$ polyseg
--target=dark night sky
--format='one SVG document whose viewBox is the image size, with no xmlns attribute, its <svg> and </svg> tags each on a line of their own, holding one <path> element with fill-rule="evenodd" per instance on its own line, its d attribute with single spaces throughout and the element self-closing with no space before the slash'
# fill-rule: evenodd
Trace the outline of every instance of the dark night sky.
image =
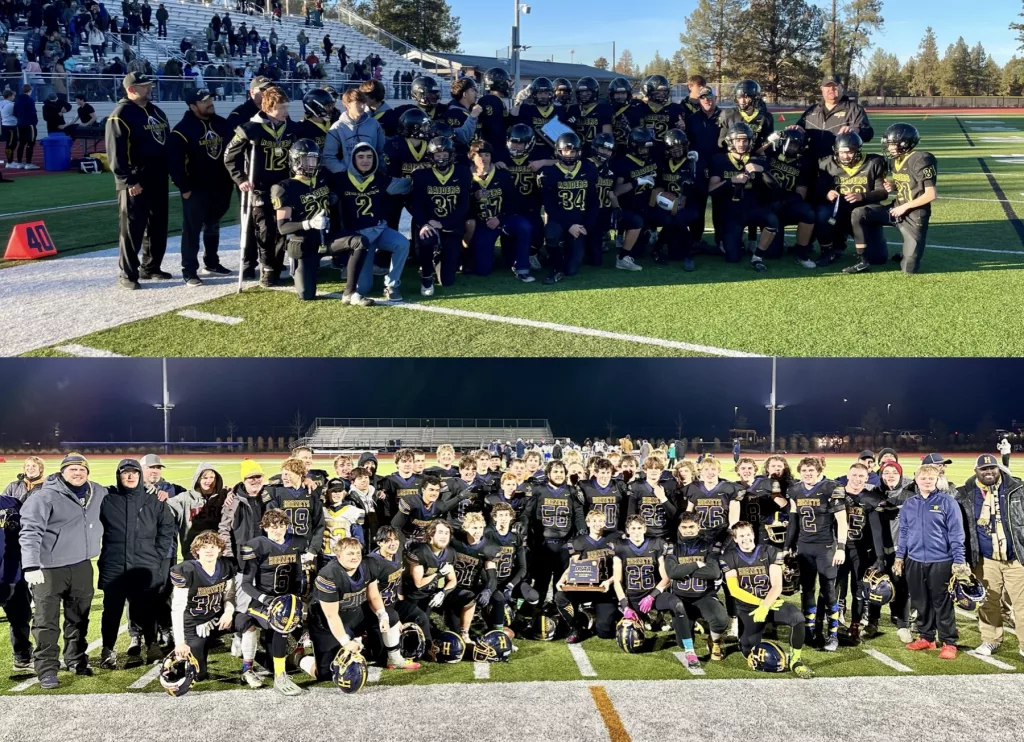
<svg viewBox="0 0 1024 742">
<path fill-rule="evenodd" d="M 194 426 L 200 440 L 220 435 L 228 417 L 238 425 L 240 434 L 259 434 L 272 425 L 283 433 L 299 408 L 308 422 L 318 416 L 357 417 L 532 417 L 549 419 L 555 434 L 582 437 L 607 434 L 606 420 L 613 420 L 617 434 L 675 437 L 677 413 L 683 412 L 684 436 L 727 437 L 736 405 L 749 426 L 767 433 L 771 361 L 759 359 L 553 359 L 169 359 L 168 364 L 172 403 L 172 438 L 181 439 L 178 426 Z M 857 424 L 866 408 L 876 406 L 885 421 L 886 405 L 892 403 L 889 428 L 926 429 L 930 419 L 941 419 L 951 428 L 973 430 L 984 412 L 991 412 L 998 427 L 1008 427 L 1013 418 L 1024 418 L 1023 360 L 989 359 L 779 359 L 778 364 L 778 402 L 788 406 L 777 418 L 778 435 L 842 429 Z M 59 420 L 62 440 L 162 440 L 162 414 L 151 407 L 161 399 L 160 359 L 6 359 L 0 362 L 0 447 L 51 439 L 54 422 Z"/>
</svg>

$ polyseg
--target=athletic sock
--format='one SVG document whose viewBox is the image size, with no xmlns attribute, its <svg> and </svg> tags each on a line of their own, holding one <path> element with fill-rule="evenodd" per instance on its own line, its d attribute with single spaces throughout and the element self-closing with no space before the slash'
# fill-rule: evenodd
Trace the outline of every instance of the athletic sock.
<svg viewBox="0 0 1024 742">
<path fill-rule="evenodd" d="M 692 653 L 694 650 L 694 643 L 692 638 L 687 639 L 683 639 L 683 646 L 684 650 L 688 653 Z"/>
<path fill-rule="evenodd" d="M 798 649 L 792 649 L 791 658 L 791 662 L 794 664 L 799 661 L 800 661 L 802 653 L 802 648 Z"/>
<path fill-rule="evenodd" d="M 308 656 L 300 658 L 299 665 L 300 669 L 311 677 L 316 678 L 316 663 L 314 657 Z"/>
<path fill-rule="evenodd" d="M 277 677 L 285 674 L 285 658 L 281 657 L 273 657 L 273 668 L 275 677 Z"/>
</svg>

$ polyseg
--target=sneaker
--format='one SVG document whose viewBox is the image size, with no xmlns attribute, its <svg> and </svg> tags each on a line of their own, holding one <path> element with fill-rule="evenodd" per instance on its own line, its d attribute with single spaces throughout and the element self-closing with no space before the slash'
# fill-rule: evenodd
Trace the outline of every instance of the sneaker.
<svg viewBox="0 0 1024 742">
<path fill-rule="evenodd" d="M 287 674 L 276 675 L 273 688 L 285 696 L 297 696 L 303 693 L 302 689 L 295 684 Z"/>
<path fill-rule="evenodd" d="M 138 657 L 141 653 L 143 644 L 141 636 L 131 636 L 129 644 L 126 652 L 129 656 Z"/>
<path fill-rule="evenodd" d="M 815 261 L 806 256 L 796 258 L 795 262 L 805 268 L 810 269 L 815 269 L 818 265 Z"/>
<path fill-rule="evenodd" d="M 845 274 L 852 274 L 870 271 L 870 265 L 862 259 L 856 263 L 843 269 L 842 272 Z"/>
<path fill-rule="evenodd" d="M 922 638 L 918 638 L 917 640 L 906 645 L 906 649 L 913 651 L 932 650 L 936 648 L 935 642 Z"/>
<path fill-rule="evenodd" d="M 242 678 L 251 689 L 263 688 L 263 682 L 253 669 L 250 669 L 242 673 Z"/>
<path fill-rule="evenodd" d="M 792 671 L 799 679 L 809 679 L 814 677 L 814 671 L 801 660 L 799 660 L 792 664 Z"/>
<path fill-rule="evenodd" d="M 202 286 L 203 284 L 202 280 L 197 277 L 193 277 L 185 279 L 185 283 L 186 287 L 195 287 Z"/>
<path fill-rule="evenodd" d="M 862 634 L 865 639 L 870 639 L 875 637 L 879 633 L 877 624 L 872 623 L 868 623 L 863 629 Z"/>
<path fill-rule="evenodd" d="M 837 636 L 831 634 L 828 639 L 822 647 L 823 651 L 830 652 L 834 652 L 838 650 L 839 644 Z"/>
<path fill-rule="evenodd" d="M 529 255 L 529 262 L 531 269 L 536 270 L 542 270 L 542 266 L 537 255 Z"/>
<path fill-rule="evenodd" d="M 233 657 L 241 657 L 241 638 L 237 635 L 233 635 L 232 639 L 230 652 Z"/>
<path fill-rule="evenodd" d="M 553 285 L 558 282 L 562 280 L 565 276 L 562 272 L 557 271 L 553 271 L 550 275 L 543 280 L 543 285 Z"/>
<path fill-rule="evenodd" d="M 401 303 L 405 300 L 397 287 L 385 287 L 383 294 L 383 301 L 394 303 Z"/>
<path fill-rule="evenodd" d="M 120 287 L 130 290 L 138 290 L 140 286 L 139 282 L 135 281 L 125 277 L 120 277 L 118 283 Z"/>
<path fill-rule="evenodd" d="M 420 292 L 422 297 L 430 297 L 434 296 L 435 289 L 434 288 L 433 280 L 429 279 L 425 280 L 421 280 L 421 287 Z"/>
<path fill-rule="evenodd" d="M 696 654 L 692 650 L 687 652 L 686 653 L 685 660 L 687 668 L 695 670 L 701 668 L 701 664 Z"/>
<path fill-rule="evenodd" d="M 40 170 L 39 166 L 30 163 L 22 165 L 22 169 L 29 170 Z"/>
<path fill-rule="evenodd" d="M 839 252 L 834 250 L 830 250 L 825 252 L 824 252 L 816 263 L 816 267 L 828 267 L 839 258 Z"/>
<path fill-rule="evenodd" d="M 989 657 L 998 652 L 1000 646 L 999 644 L 986 642 L 977 647 L 973 652 L 973 654 Z"/>
<path fill-rule="evenodd" d="M 710 655 L 712 661 L 722 661 L 724 658 L 724 653 L 722 643 L 721 641 L 712 641 Z"/>
<path fill-rule="evenodd" d="M 695 270 L 695 266 L 694 261 L 690 258 L 684 258 L 683 263 L 683 270 L 687 272 L 691 272 Z"/>
<path fill-rule="evenodd" d="M 513 269 L 513 276 L 519 281 L 523 283 L 530 283 L 535 282 L 536 279 L 528 272 L 519 272 Z"/>
<path fill-rule="evenodd" d="M 574 631 L 569 634 L 566 639 L 566 644 L 576 644 L 581 643 L 584 639 L 583 633 L 576 632 Z"/>
<path fill-rule="evenodd" d="M 913 640 L 912 632 L 907 628 L 901 628 L 897 630 L 897 634 L 898 640 L 908 646 Z"/>
<path fill-rule="evenodd" d="M 79 676 L 92 677 L 94 674 L 93 668 L 89 665 L 87 661 L 83 661 L 78 664 L 75 668 L 75 674 Z"/>
<path fill-rule="evenodd" d="M 12 162 L 7 165 L 7 169 L 16 170 L 22 169 L 22 163 Z"/>
<path fill-rule="evenodd" d="M 939 653 L 939 659 L 946 660 L 952 660 L 956 658 L 958 651 L 956 645 L 952 644 L 943 644 L 942 648 Z"/>
<path fill-rule="evenodd" d="M 641 266 L 637 265 L 632 256 L 628 255 L 621 258 L 617 258 L 616 263 L 616 268 L 622 270 L 630 271 L 634 272 L 643 270 Z"/>
<path fill-rule="evenodd" d="M 13 660 L 13 670 L 29 670 L 32 666 L 32 661 L 31 656 L 21 657 L 15 656 Z"/>
<path fill-rule="evenodd" d="M 343 294 L 342 303 L 345 305 L 366 307 L 374 305 L 374 301 L 367 297 L 362 296 L 354 292 L 352 294 Z"/>
<path fill-rule="evenodd" d="M 56 673 L 47 673 L 40 678 L 39 684 L 42 689 L 47 690 L 55 689 L 59 687 L 59 682 Z"/>
<path fill-rule="evenodd" d="M 768 267 L 761 258 L 757 256 L 753 256 L 751 259 L 751 264 L 756 272 L 763 272 L 767 271 Z"/>
<path fill-rule="evenodd" d="M 159 643 L 154 642 L 147 647 L 146 656 L 146 663 L 153 664 L 160 662 L 164 657 L 164 653 L 162 648 Z"/>
<path fill-rule="evenodd" d="M 101 651 L 101 660 L 100 664 L 102 668 L 109 670 L 115 670 L 117 667 L 117 655 L 115 650 L 104 647 Z"/>
<path fill-rule="evenodd" d="M 242 274 L 242 280 L 256 280 L 257 277 L 255 268 L 250 267 L 243 269 Z"/>
<path fill-rule="evenodd" d="M 232 271 L 219 264 L 212 266 L 208 266 L 203 269 L 203 273 L 206 275 L 231 275 Z"/>
<path fill-rule="evenodd" d="M 414 671 L 420 669 L 421 664 L 410 659 L 406 659 L 402 665 L 393 665 L 391 664 L 387 665 L 387 669 L 392 670 L 397 670 Z"/>
<path fill-rule="evenodd" d="M 259 279 L 260 286 L 267 288 L 277 285 L 277 278 L 272 270 L 262 270 Z"/>
<path fill-rule="evenodd" d="M 173 278 L 171 273 L 157 269 L 152 271 L 140 271 L 140 278 L 143 280 L 169 280 Z"/>
</svg>

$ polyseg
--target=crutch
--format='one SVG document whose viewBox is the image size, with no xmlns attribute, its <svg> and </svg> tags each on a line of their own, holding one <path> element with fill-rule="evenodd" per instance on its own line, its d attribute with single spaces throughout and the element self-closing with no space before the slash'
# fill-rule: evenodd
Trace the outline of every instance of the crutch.
<svg viewBox="0 0 1024 742">
<path fill-rule="evenodd" d="M 248 235 L 251 216 L 253 196 L 252 191 L 256 151 L 256 146 L 253 142 L 250 152 L 247 174 L 250 191 L 241 191 L 240 208 L 241 213 L 240 256 L 238 271 L 237 293 L 241 293 L 243 289 L 243 279 L 245 252 L 248 245 Z"/>
</svg>

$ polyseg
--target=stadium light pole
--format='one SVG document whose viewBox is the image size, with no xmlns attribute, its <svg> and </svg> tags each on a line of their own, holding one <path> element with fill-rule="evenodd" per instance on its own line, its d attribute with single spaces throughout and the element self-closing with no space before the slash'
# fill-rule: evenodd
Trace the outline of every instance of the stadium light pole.
<svg viewBox="0 0 1024 742">
<path fill-rule="evenodd" d="M 174 409 L 174 405 L 170 403 L 169 396 L 167 370 L 167 358 L 162 358 L 162 379 L 163 385 L 162 404 L 153 404 L 154 408 L 163 412 L 164 420 L 164 454 L 169 455 L 169 448 L 170 412 Z"/>
<path fill-rule="evenodd" d="M 514 83 L 513 97 L 519 92 L 520 82 L 520 50 L 524 48 L 520 43 L 520 11 L 524 14 L 530 14 L 531 9 L 529 5 L 519 2 L 519 0 L 514 0 L 514 21 L 512 29 L 511 42 L 512 63 Z"/>
<path fill-rule="evenodd" d="M 780 405 L 776 404 L 776 383 L 777 379 L 776 368 L 777 357 L 772 356 L 772 379 L 770 399 L 770 403 L 764 407 L 770 411 L 770 452 L 775 454 L 776 448 L 776 412 L 785 408 L 785 405 Z"/>
</svg>

